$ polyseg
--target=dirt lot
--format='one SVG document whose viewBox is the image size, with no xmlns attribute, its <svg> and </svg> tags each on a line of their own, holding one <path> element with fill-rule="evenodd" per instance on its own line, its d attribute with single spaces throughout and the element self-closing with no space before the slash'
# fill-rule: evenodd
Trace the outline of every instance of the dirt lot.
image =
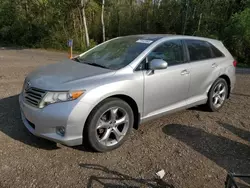
<svg viewBox="0 0 250 188">
<path fill-rule="evenodd" d="M 20 116 L 18 101 L 18 94 L 21 89 L 24 78 L 29 72 L 42 65 L 56 62 L 68 56 L 64 53 L 48 52 L 41 50 L 26 50 L 0 49 L 0 56 L 0 183 L 0 187 L 161 187 L 168 187 L 172 185 L 176 188 L 199 188 L 203 187 L 216 188 L 223 187 L 227 171 L 242 173 L 250 173 L 250 71 L 241 70 L 237 77 L 236 89 L 221 111 L 216 113 L 211 113 L 204 111 L 200 108 L 189 109 L 142 125 L 138 131 L 134 131 L 127 142 L 117 150 L 107 153 L 93 153 L 85 150 L 81 147 L 71 148 L 36 137 L 30 134 L 23 125 Z M 162 182 L 154 180 L 156 171 L 165 169 L 166 174 Z"/>
</svg>

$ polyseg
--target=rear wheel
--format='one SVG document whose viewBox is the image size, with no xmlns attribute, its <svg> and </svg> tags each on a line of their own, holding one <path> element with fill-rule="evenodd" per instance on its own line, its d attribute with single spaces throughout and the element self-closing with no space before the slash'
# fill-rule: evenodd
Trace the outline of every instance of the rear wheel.
<svg viewBox="0 0 250 188">
<path fill-rule="evenodd" d="M 207 107 L 212 111 L 217 111 L 222 108 L 228 95 L 228 86 L 226 81 L 222 78 L 218 78 L 214 83 L 211 88 L 208 95 Z"/>
<path fill-rule="evenodd" d="M 94 150 L 101 152 L 112 150 L 118 148 L 126 139 L 131 131 L 133 125 L 134 119 L 133 112 L 130 106 L 124 101 L 120 99 L 116 98 L 109 98 L 104 101 L 100 104 L 95 107 L 88 118 L 84 131 L 83 138 L 84 136 L 84 141 L 88 143 Z"/>
</svg>

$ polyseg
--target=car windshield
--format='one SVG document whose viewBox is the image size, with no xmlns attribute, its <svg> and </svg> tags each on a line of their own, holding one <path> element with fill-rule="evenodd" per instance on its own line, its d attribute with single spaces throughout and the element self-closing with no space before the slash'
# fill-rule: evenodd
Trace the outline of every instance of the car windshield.
<svg viewBox="0 0 250 188">
<path fill-rule="evenodd" d="M 84 63 L 104 68 L 115 70 L 117 70 L 124 67 L 130 63 L 149 46 L 153 41 L 151 40 L 140 39 L 139 37 L 135 37 L 131 36 L 129 37 L 124 37 L 115 39 L 107 42 L 91 50 L 83 55 L 76 58 L 75 60 L 81 63 Z"/>
</svg>

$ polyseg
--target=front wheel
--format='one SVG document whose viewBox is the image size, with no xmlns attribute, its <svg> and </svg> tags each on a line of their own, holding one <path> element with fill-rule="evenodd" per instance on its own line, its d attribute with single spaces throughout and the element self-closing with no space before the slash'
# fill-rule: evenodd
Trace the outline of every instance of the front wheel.
<svg viewBox="0 0 250 188">
<path fill-rule="evenodd" d="M 222 108 L 228 95 L 228 86 L 226 81 L 222 78 L 218 78 L 214 83 L 211 88 L 209 92 L 208 97 L 207 105 L 210 111 L 217 111 Z"/>
<path fill-rule="evenodd" d="M 112 150 L 117 148 L 125 141 L 132 129 L 134 121 L 134 117 L 133 112 L 130 106 L 124 101 L 120 99 L 116 98 L 109 98 L 97 105 L 91 113 L 85 125 L 83 137 L 84 137 L 84 141 L 88 143 L 94 150 L 101 152 Z"/>
</svg>

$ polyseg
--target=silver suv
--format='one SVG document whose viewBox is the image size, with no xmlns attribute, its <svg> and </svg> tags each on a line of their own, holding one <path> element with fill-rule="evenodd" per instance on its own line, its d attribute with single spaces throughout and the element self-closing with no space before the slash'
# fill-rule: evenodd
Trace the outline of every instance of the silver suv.
<svg viewBox="0 0 250 188">
<path fill-rule="evenodd" d="M 103 152 L 117 148 L 124 142 L 133 128 L 137 128 L 139 124 L 147 120 L 197 105 L 206 104 L 209 110 L 216 111 L 221 108 L 233 89 L 235 82 L 235 71 L 236 61 L 220 41 L 206 38 L 171 35 L 137 35 L 116 38 L 105 42 L 70 60 L 65 60 L 60 63 L 48 65 L 37 70 L 28 75 L 19 98 L 23 122 L 29 131 L 38 136 L 70 146 L 87 144 L 97 151 Z"/>
</svg>

